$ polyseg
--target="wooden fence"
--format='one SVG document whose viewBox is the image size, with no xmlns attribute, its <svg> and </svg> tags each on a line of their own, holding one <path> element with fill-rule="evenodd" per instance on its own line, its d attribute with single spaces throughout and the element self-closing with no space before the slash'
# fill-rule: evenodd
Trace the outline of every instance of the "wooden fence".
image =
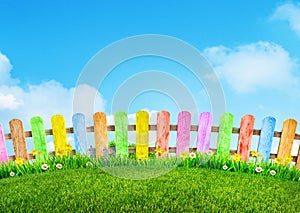
<svg viewBox="0 0 300 213">
<path fill-rule="evenodd" d="M 229 113 L 225 113 L 221 116 L 219 126 L 212 126 L 212 114 L 209 112 L 204 112 L 199 115 L 198 125 L 191 125 L 191 113 L 184 111 L 179 113 L 177 125 L 170 125 L 170 113 L 166 111 L 157 112 L 157 121 L 156 125 L 149 125 L 149 114 L 145 111 L 140 111 L 136 113 L 136 125 L 128 125 L 128 118 L 126 112 L 117 112 L 114 116 L 114 121 L 115 125 L 107 125 L 106 114 L 102 112 L 96 112 L 93 117 L 94 119 L 94 126 L 85 126 L 85 117 L 82 113 L 77 113 L 72 116 L 72 121 L 73 127 L 65 128 L 65 118 L 61 115 L 55 115 L 51 117 L 52 129 L 45 129 L 43 119 L 37 116 L 30 119 L 31 131 L 24 131 L 22 120 L 16 119 L 12 119 L 9 123 L 11 133 L 7 134 L 3 134 L 2 126 L 0 123 L 0 162 L 5 162 L 19 158 L 26 160 L 31 159 L 32 155 L 27 153 L 26 138 L 33 137 L 34 149 L 41 153 L 41 156 L 48 155 L 46 136 L 53 135 L 55 149 L 55 153 L 64 153 L 67 146 L 67 134 L 74 134 L 75 151 L 80 152 L 87 150 L 87 132 L 94 132 L 96 158 L 103 155 L 108 146 L 108 131 L 115 131 L 116 155 L 128 155 L 129 152 L 136 152 L 137 159 L 142 159 L 147 158 L 149 151 L 154 151 L 155 148 L 161 152 L 160 156 L 169 153 L 177 153 L 194 151 L 207 152 L 210 148 L 210 137 L 212 132 L 218 132 L 217 147 L 215 150 L 219 154 L 237 153 L 241 155 L 242 159 L 247 161 L 251 155 L 250 150 L 252 139 L 252 135 L 258 135 L 259 139 L 257 151 L 261 154 L 264 159 L 280 158 L 284 161 L 286 157 L 291 155 L 292 147 L 294 140 L 300 140 L 300 134 L 296 134 L 297 121 L 293 119 L 288 119 L 283 122 L 281 132 L 275 131 L 276 118 L 270 117 L 263 118 L 261 129 L 254 129 L 255 116 L 249 115 L 242 116 L 239 128 L 233 127 L 233 122 L 234 116 Z M 128 131 L 136 131 L 136 148 L 128 148 Z M 239 134 L 237 150 L 230 150 L 231 138 L 232 134 Z M 176 147 L 169 147 L 169 139 L 170 131 L 177 131 L 176 143 Z M 277 154 L 270 154 L 274 136 L 280 139 Z M 5 141 L 11 139 L 14 147 L 14 156 L 8 156 Z M 149 147 L 149 131 L 156 131 L 156 147 Z M 190 132 L 197 132 L 197 142 L 196 147 L 190 147 Z M 292 156 L 298 169 L 300 169 L 300 147 L 297 156 Z"/>
</svg>

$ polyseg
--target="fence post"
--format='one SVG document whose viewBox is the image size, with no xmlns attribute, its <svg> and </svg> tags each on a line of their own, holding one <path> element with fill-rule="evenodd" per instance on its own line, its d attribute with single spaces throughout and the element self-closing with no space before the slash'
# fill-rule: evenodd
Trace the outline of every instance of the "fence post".
<svg viewBox="0 0 300 213">
<path fill-rule="evenodd" d="M 93 117 L 94 117 L 94 132 L 95 144 L 96 154 L 96 158 L 98 158 L 101 156 L 103 156 L 103 151 L 106 149 L 108 149 L 108 144 L 107 127 L 106 114 L 102 112 L 96 112 Z"/>
<path fill-rule="evenodd" d="M 87 143 L 86 129 L 85 120 L 85 116 L 81 113 L 77 113 L 72 116 L 72 121 L 74 134 L 75 150 L 81 153 L 86 154 L 87 154 L 87 148 L 88 150 Z"/>
<path fill-rule="evenodd" d="M 65 124 L 65 120 L 63 116 L 58 114 L 57 115 L 53 115 L 51 119 L 53 135 L 55 150 L 55 154 L 64 155 L 65 153 L 67 142 L 66 129 Z"/>
<path fill-rule="evenodd" d="M 288 119 L 283 122 L 282 132 L 279 144 L 277 157 L 283 160 L 283 164 L 286 160 L 286 156 L 291 155 L 292 147 L 296 131 L 297 123 L 297 121 L 293 119 Z"/>
<path fill-rule="evenodd" d="M 5 141 L 4 132 L 3 134 L 2 124 L 0 124 L 0 162 L 8 162 L 9 159 L 6 146 Z"/>
<path fill-rule="evenodd" d="M 191 116 L 190 112 L 184 111 L 183 111 L 178 114 L 178 117 L 177 132 L 176 147 L 176 154 L 179 155 L 183 152 L 189 152 L 190 140 L 190 132 L 191 120 Z"/>
<path fill-rule="evenodd" d="M 212 114 L 209 112 L 202 112 L 199 117 L 198 126 L 197 146 L 197 151 L 200 152 L 206 152 L 209 150 L 210 146 L 210 141 L 212 122 Z"/>
<path fill-rule="evenodd" d="M 148 152 L 149 154 L 148 147 L 148 143 L 149 139 L 148 135 L 149 131 L 149 116 L 147 112 L 145 111 L 140 111 L 136 113 L 136 158 L 140 160 L 148 159 Z"/>
<path fill-rule="evenodd" d="M 41 152 L 41 154 L 38 153 L 36 156 L 36 159 L 44 159 L 48 157 L 48 151 L 47 146 L 45 129 L 43 120 L 41 117 L 37 116 L 30 118 L 30 123 L 32 132 L 32 136 L 34 144 L 34 148 L 39 152 Z"/>
<path fill-rule="evenodd" d="M 219 128 L 218 141 L 217 139 L 218 143 L 217 153 L 221 155 L 225 155 L 230 153 L 230 147 L 232 132 L 233 122 L 234 116 L 230 113 L 225 113 L 221 116 L 220 121 Z"/>
<path fill-rule="evenodd" d="M 125 112 L 116 112 L 114 116 L 115 130 L 115 132 L 116 156 L 128 156 L 128 120 L 127 113 Z"/>
<path fill-rule="evenodd" d="M 253 132 L 254 124 L 255 119 L 253 115 L 246 115 L 242 117 L 240 127 L 240 131 L 238 141 L 238 146 L 237 153 L 241 155 L 241 159 L 243 160 L 247 160 L 245 161 L 248 162 L 250 149 L 252 140 L 252 136 Z"/>
<path fill-rule="evenodd" d="M 15 157 L 17 158 L 21 158 L 26 161 L 28 160 L 28 153 L 26 143 L 25 135 L 22 121 L 18 119 L 12 119 L 9 123 L 11 134 L 11 136 L 14 148 Z"/>
<path fill-rule="evenodd" d="M 170 125 L 170 113 L 166 111 L 162 111 L 157 113 L 157 125 L 156 148 L 157 148 L 164 152 L 165 153 L 157 153 L 158 158 L 159 157 L 164 156 L 164 155 L 169 153 L 169 143 Z"/>
<path fill-rule="evenodd" d="M 258 151 L 266 161 L 268 161 L 270 157 L 270 155 L 272 144 L 275 127 L 276 121 L 277 120 L 273 117 L 265 117 L 263 120 L 262 124 L 261 131 L 258 144 Z"/>
</svg>

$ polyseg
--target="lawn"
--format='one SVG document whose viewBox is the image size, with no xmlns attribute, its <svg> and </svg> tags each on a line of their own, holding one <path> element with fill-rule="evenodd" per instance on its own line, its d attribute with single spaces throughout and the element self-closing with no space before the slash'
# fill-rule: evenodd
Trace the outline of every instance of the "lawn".
<svg viewBox="0 0 300 213">
<path fill-rule="evenodd" d="M 120 178 L 111 175 L 98 168 L 90 168 L 49 171 L 37 174 L 30 174 L 19 177 L 11 177 L 0 180 L 0 212 L 7 212 L 129 212 L 295 212 L 300 213 L 300 182 L 279 179 L 272 176 L 267 176 L 202 168 L 193 168 L 177 167 L 160 177 L 143 180 L 132 180 Z"/>
</svg>

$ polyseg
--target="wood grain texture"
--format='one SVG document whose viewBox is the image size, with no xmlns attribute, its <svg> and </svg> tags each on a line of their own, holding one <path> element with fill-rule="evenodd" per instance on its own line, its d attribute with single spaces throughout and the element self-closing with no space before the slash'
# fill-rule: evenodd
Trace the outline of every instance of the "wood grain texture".
<svg viewBox="0 0 300 213">
<path fill-rule="evenodd" d="M 288 119 L 283 122 L 282 132 L 279 144 L 278 151 L 278 158 L 280 158 L 283 160 L 283 164 L 285 162 L 285 158 L 289 155 L 291 155 L 292 147 L 296 130 L 297 125 L 297 121 L 293 119 Z"/>
<path fill-rule="evenodd" d="M 240 132 L 238 140 L 238 146 L 237 153 L 241 155 L 241 160 L 245 160 L 247 163 L 249 158 L 250 153 L 250 149 L 252 140 L 252 137 L 255 119 L 253 115 L 246 115 L 242 117 L 240 125 Z"/>
<path fill-rule="evenodd" d="M 2 127 L 2 124 L 0 124 L 0 162 L 8 162 L 9 159 L 6 146 L 5 139 Z"/>
<path fill-rule="evenodd" d="M 300 146 L 299 146 L 297 159 L 296 164 L 296 168 L 300 170 Z"/>
<path fill-rule="evenodd" d="M 85 120 L 85 116 L 81 113 L 77 113 L 72 116 L 72 121 L 74 134 L 75 150 L 80 153 L 83 154 L 87 154 L 88 147 L 87 142 L 86 127 Z"/>
<path fill-rule="evenodd" d="M 11 134 L 12 142 L 13 142 L 15 157 L 17 158 L 21 158 L 25 161 L 29 160 L 28 159 L 28 153 L 26 143 L 25 135 L 22 121 L 18 119 L 12 119 L 9 123 Z"/>
<path fill-rule="evenodd" d="M 212 114 L 209 112 L 203 112 L 199 115 L 198 126 L 197 145 L 197 152 L 206 152 L 209 150 L 210 146 L 210 140 L 212 124 Z"/>
<path fill-rule="evenodd" d="M 96 157 L 97 159 L 103 155 L 105 149 L 108 149 L 108 142 L 107 129 L 107 125 L 106 114 L 102 112 L 96 112 L 93 117 L 94 117 L 94 137 L 95 141 Z"/>
<path fill-rule="evenodd" d="M 52 126 L 53 135 L 55 151 L 56 154 L 62 155 L 66 154 L 67 137 L 66 134 L 65 120 L 63 116 L 58 114 L 53 116 L 52 116 L 51 120 Z"/>
<path fill-rule="evenodd" d="M 273 139 L 274 132 L 276 123 L 276 119 L 273 117 L 268 116 L 270 117 L 265 117 L 262 122 L 262 125 L 259 139 L 258 144 L 258 150 L 257 150 L 262 156 L 262 158 L 268 161 L 270 157 L 270 155 Z"/>
<path fill-rule="evenodd" d="M 170 126 L 170 113 L 167 111 L 161 111 L 157 113 L 157 121 L 156 144 L 156 148 L 165 152 L 165 154 L 159 153 L 157 153 L 157 157 L 162 157 L 168 154 L 169 152 L 169 144 Z"/>
<path fill-rule="evenodd" d="M 145 111 L 140 111 L 136 113 L 136 159 L 141 160 L 148 159 L 148 155 L 149 151 L 148 152 L 149 136 L 149 116 L 147 112 Z"/>
<path fill-rule="evenodd" d="M 220 121 L 219 127 L 218 142 L 217 154 L 224 155 L 229 154 L 230 150 L 230 146 L 232 133 L 233 122 L 234 116 L 230 113 L 225 113 L 221 116 Z"/>
<path fill-rule="evenodd" d="M 36 159 L 40 160 L 48 157 L 48 153 L 46 136 L 45 131 L 44 122 L 42 118 L 38 116 L 37 116 L 30 118 L 30 123 L 32 131 L 32 136 L 34 144 L 34 149 L 43 154 L 40 154 L 36 155 Z"/>
<path fill-rule="evenodd" d="M 116 152 L 116 156 L 128 156 L 129 152 L 128 151 L 128 117 L 126 112 L 116 112 L 114 115 L 115 130 L 115 134 Z"/>
<path fill-rule="evenodd" d="M 178 114 L 178 121 L 176 145 L 176 153 L 178 156 L 183 152 L 189 152 L 190 141 L 190 137 L 191 119 L 191 113 L 186 111 L 183 111 Z"/>
</svg>

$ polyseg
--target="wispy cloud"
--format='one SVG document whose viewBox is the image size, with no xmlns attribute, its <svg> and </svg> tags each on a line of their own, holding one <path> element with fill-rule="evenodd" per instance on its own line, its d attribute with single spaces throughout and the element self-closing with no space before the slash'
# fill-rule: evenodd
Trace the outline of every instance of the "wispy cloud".
<svg viewBox="0 0 300 213">
<path fill-rule="evenodd" d="M 299 79 L 293 74 L 299 67 L 296 60 L 290 57 L 289 53 L 284 48 L 277 44 L 268 42 L 258 42 L 236 47 L 232 49 L 222 46 L 211 47 L 204 50 L 204 53 L 207 58 L 212 64 L 214 68 L 221 78 L 225 79 L 229 86 L 239 93 L 247 93 L 256 91 L 260 89 L 274 89 L 283 90 L 294 87 L 298 87 Z"/>
<path fill-rule="evenodd" d="M 300 36 L 300 3 L 286 3 L 276 8 L 275 12 L 274 13 L 271 17 L 271 20 L 280 20 L 287 21 L 289 24 L 292 30 L 299 36 Z"/>
</svg>

